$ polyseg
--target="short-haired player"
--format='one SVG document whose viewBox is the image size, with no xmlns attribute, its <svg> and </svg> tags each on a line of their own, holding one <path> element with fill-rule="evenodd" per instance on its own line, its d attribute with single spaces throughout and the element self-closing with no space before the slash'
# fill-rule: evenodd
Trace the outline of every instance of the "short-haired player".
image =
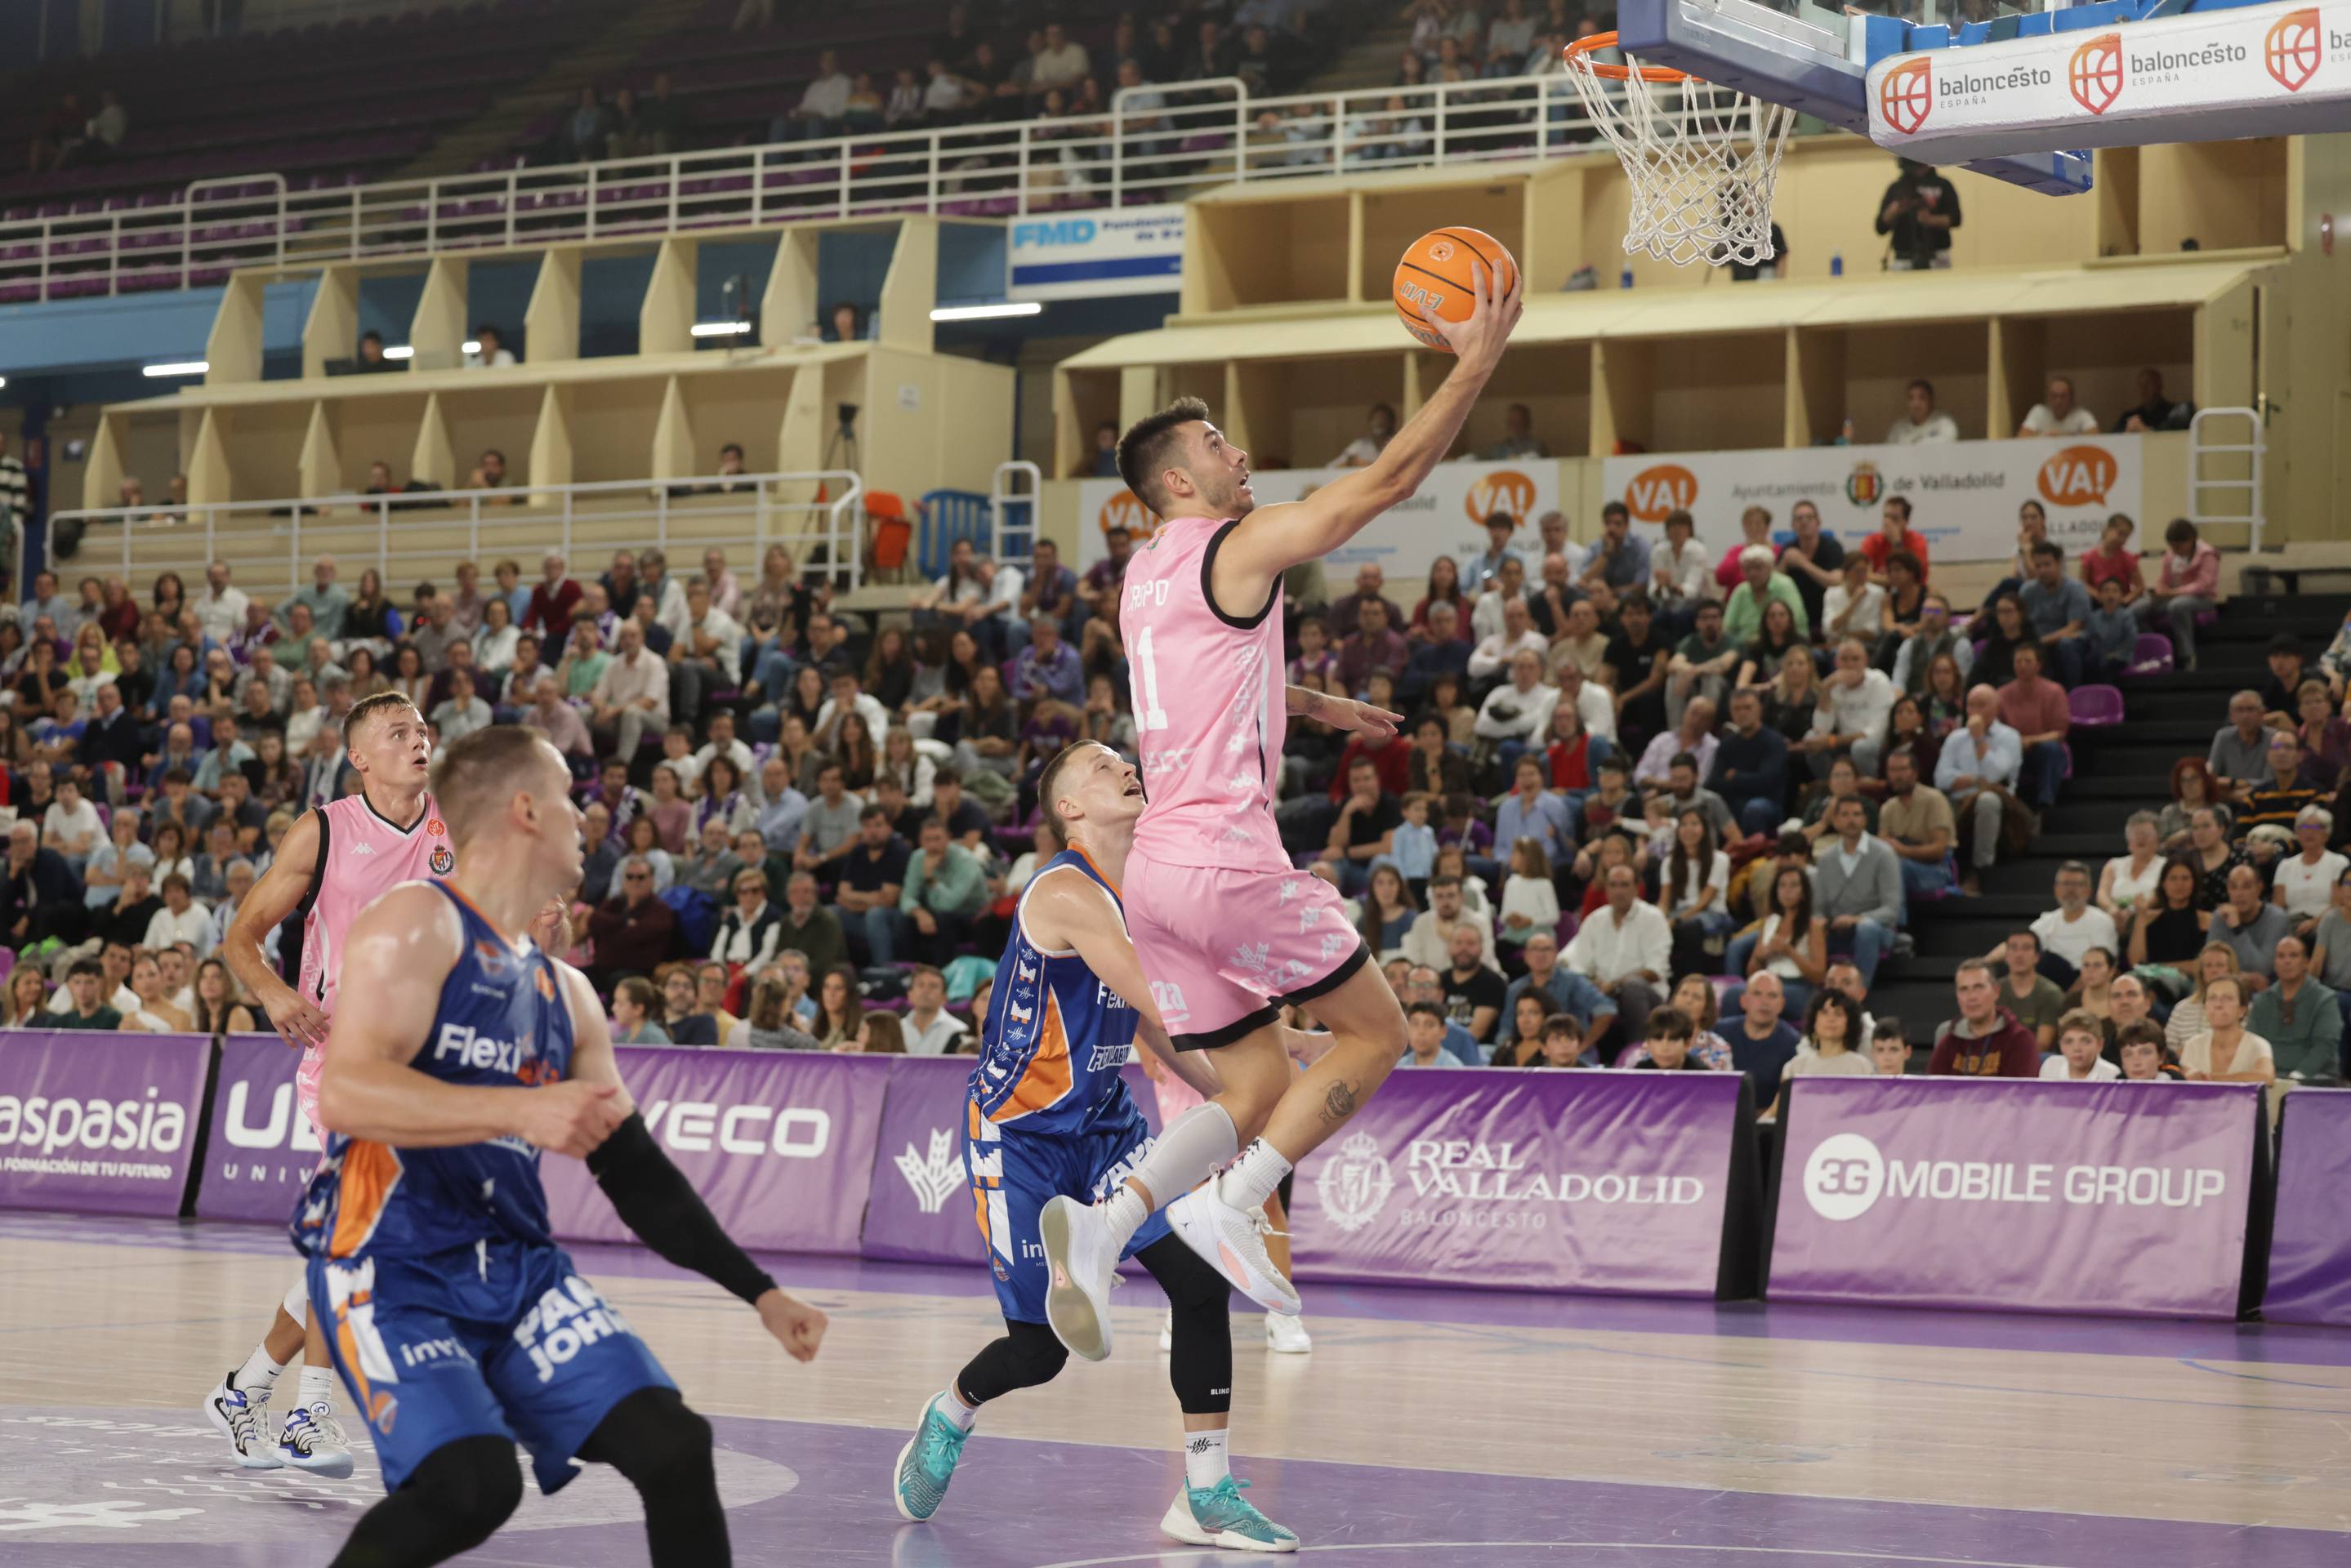
<svg viewBox="0 0 2351 1568">
<path fill-rule="evenodd" d="M 1473 262 L 1475 298 L 1468 319 L 1450 323 L 1422 310 L 1431 333 L 1456 352 L 1454 369 L 1368 466 L 1342 474 L 1298 502 L 1258 507 L 1246 452 L 1227 440 L 1197 400 L 1185 400 L 1132 426 L 1118 448 L 1122 477 L 1163 524 L 1130 559 L 1121 592 L 1120 626 L 1129 659 L 1136 742 L 1148 802 L 1137 825 L 1124 887 L 1129 929 L 1165 1026 L 1178 1049 L 1214 1052 L 1219 1095 L 1170 1124 L 1124 1186 L 1102 1203 L 1057 1199 L 1043 1218 L 1047 1260 L 1092 1304 L 1105 1302 L 1119 1251 L 1162 1205 L 1174 1231 L 1264 1308 L 1295 1315 L 1300 1297 L 1272 1262 L 1253 1218 L 1297 1162 L 1342 1127 L 1397 1064 L 1406 1045 L 1402 1012 L 1345 916 L 1336 888 L 1293 867 L 1273 818 L 1289 713 L 1373 736 L 1393 736 L 1399 716 L 1360 701 L 1285 683 L 1281 574 L 1341 548 L 1378 515 L 1408 499 L 1449 451 L 1502 354 L 1521 311 L 1521 284 L 1508 286 Z M 1294 1073 L 1280 1019 L 1282 1006 L 1298 1005 L 1331 1033 L 1330 1046 L 1303 1075 Z M 1092 1360 L 1110 1352 L 1109 1316 L 1099 1311 L 1065 1314 L 1067 1348 Z"/>
<path fill-rule="evenodd" d="M 619 1076 L 603 1006 L 581 973 L 549 956 L 528 935 L 549 899 L 578 884 L 584 849 L 569 766 L 550 742 L 521 726 L 489 726 L 452 743 L 434 765 L 434 797 L 461 864 L 453 877 L 402 884 L 372 902 L 343 933 L 341 980 L 368 1001 L 334 1016 L 320 1082 L 320 1109 L 330 1140 L 293 1223 L 316 1313 L 329 1327 L 335 1366 L 367 1422 L 389 1495 L 357 1521 L 336 1568 L 426 1568 L 480 1544 L 507 1519 L 523 1496 L 515 1445 L 527 1449 L 542 1494 L 569 1484 L 580 1459 L 613 1465 L 641 1493 L 656 1568 L 704 1568 L 731 1561 L 707 1422 L 687 1407 L 651 1352 L 551 1238 L 541 1151 L 582 1158 L 622 1222 L 662 1258 L 708 1277 L 756 1308 L 763 1326 L 798 1360 L 816 1355 L 827 1320 L 780 1290 L 728 1237 L 653 1138 Z"/>
<path fill-rule="evenodd" d="M 1143 798 L 1137 771 L 1105 745 L 1081 741 L 1058 753 L 1039 776 L 1040 805 L 1061 850 L 1039 867 L 1022 893 L 981 1031 L 980 1057 L 967 1091 L 965 1157 L 1007 1332 L 984 1347 L 930 1403 L 896 1464 L 893 1496 L 904 1518 L 926 1521 L 940 1506 L 982 1406 L 1012 1391 L 1050 1382 L 1068 1361 L 1061 1314 L 1094 1312 L 1087 1298 L 1056 1279 L 1031 1242 L 1056 1199 L 1086 1203 L 1113 1192 L 1153 1147 L 1146 1123 L 1119 1075 L 1136 1039 L 1205 1094 L 1217 1086 L 1199 1057 L 1179 1057 L 1168 1044 L 1126 928 L 1119 890 Z M 1231 1476 L 1226 1445 L 1232 1388 L 1232 1343 L 1226 1280 L 1152 1216 L 1123 1245 L 1165 1288 L 1171 1306 L 1170 1378 L 1182 1412 L 1186 1481 L 1161 1521 L 1164 1532 L 1188 1544 L 1270 1552 L 1296 1551 L 1297 1536 L 1263 1517 Z"/>
<path fill-rule="evenodd" d="M 243 899 L 224 941 L 224 958 L 287 1044 L 303 1052 L 297 1074 L 297 1100 L 313 1132 L 319 1130 L 319 1075 L 338 992 L 343 935 L 360 909 L 399 883 L 449 876 L 455 864 L 455 850 L 428 786 L 433 745 L 425 720 L 405 695 L 387 691 L 355 703 L 343 721 L 348 759 L 361 789 L 300 815 L 287 832 L 267 869 Z M 294 1467 L 333 1478 L 350 1474 L 352 1458 L 333 1406 L 334 1379 L 323 1337 L 307 1318 L 307 1286 L 298 1273 L 260 1344 L 206 1398 L 204 1411 L 246 1468 Z M 302 918 L 297 979 L 289 985 L 266 956 L 265 944 L 285 920 Z M 298 1398 L 286 1410 L 273 1440 L 267 1411 L 277 1376 L 298 1352 L 303 1360 Z"/>
</svg>

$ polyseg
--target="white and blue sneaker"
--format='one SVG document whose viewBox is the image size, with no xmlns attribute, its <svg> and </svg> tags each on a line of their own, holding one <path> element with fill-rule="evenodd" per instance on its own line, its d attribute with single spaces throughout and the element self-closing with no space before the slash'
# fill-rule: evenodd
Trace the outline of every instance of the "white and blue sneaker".
<svg viewBox="0 0 2351 1568">
<path fill-rule="evenodd" d="M 894 1504 L 903 1518 L 912 1522 L 929 1520 L 943 1501 L 969 1434 L 939 1411 L 939 1396 L 929 1401 L 917 1431 L 901 1451 L 896 1461 L 893 1492 Z"/>
<path fill-rule="evenodd" d="M 1295 1552 L 1299 1547 L 1299 1536 L 1270 1521 L 1240 1493 L 1249 1484 L 1228 1475 L 1208 1490 L 1184 1486 L 1161 1523 L 1164 1532 L 1182 1543 L 1260 1552 Z"/>
<path fill-rule="evenodd" d="M 353 1458 L 339 1421 L 329 1404 L 321 1400 L 288 1412 L 276 1449 L 278 1463 L 329 1479 L 347 1479 L 353 1471 Z"/>
<path fill-rule="evenodd" d="M 1083 1360 L 1098 1362 L 1109 1356 L 1113 1343 L 1108 1297 L 1115 1286 L 1119 1248 L 1112 1242 L 1107 1222 L 1099 1206 L 1086 1204 L 1066 1196 L 1056 1196 L 1040 1210 L 1039 1237 L 1049 1275 L 1045 1306 L 1048 1324 L 1066 1350 Z"/>
<path fill-rule="evenodd" d="M 215 1428 L 231 1442 L 239 1467 L 257 1469 L 277 1468 L 282 1463 L 266 1436 L 268 1416 L 266 1393 L 257 1398 L 233 1386 L 233 1376 L 224 1378 L 204 1403 L 204 1414 Z"/>
</svg>

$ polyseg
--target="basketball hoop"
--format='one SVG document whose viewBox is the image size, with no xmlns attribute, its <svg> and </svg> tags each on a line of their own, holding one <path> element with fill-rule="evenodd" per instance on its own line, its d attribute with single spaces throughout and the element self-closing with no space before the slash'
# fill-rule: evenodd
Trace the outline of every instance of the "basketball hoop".
<svg viewBox="0 0 2351 1568">
<path fill-rule="evenodd" d="M 1777 171 L 1796 116 L 1792 109 L 1665 67 L 1643 66 L 1627 55 L 1624 65 L 1601 62 L 1595 54 L 1617 47 L 1615 32 L 1573 41 L 1565 47 L 1565 67 L 1590 117 L 1615 150 L 1628 179 L 1631 197 L 1624 250 L 1628 254 L 1643 251 L 1682 266 L 1702 257 L 1714 265 L 1758 265 L 1773 257 L 1771 213 Z"/>
</svg>

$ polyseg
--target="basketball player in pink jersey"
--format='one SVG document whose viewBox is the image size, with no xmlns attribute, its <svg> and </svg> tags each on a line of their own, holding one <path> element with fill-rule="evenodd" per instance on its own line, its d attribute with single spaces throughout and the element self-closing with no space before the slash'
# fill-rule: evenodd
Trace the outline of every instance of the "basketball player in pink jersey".
<svg viewBox="0 0 2351 1568">
<path fill-rule="evenodd" d="M 1124 887 L 1128 925 L 1165 1029 L 1179 1050 L 1212 1050 L 1222 1093 L 1175 1120 L 1120 1190 L 1092 1206 L 1061 1197 L 1040 1220 L 1055 1287 L 1083 1295 L 1095 1311 L 1067 1315 L 1093 1331 L 1063 1342 L 1072 1354 L 1097 1360 L 1110 1354 L 1109 1291 L 1120 1250 L 1162 1204 L 1173 1231 L 1270 1312 L 1296 1316 L 1301 1299 L 1271 1261 L 1253 1218 L 1298 1162 L 1350 1118 L 1405 1052 L 1405 1025 L 1395 999 L 1345 918 L 1334 887 L 1291 867 L 1273 818 L 1289 713 L 1357 732 L 1393 736 L 1399 715 L 1283 683 L 1282 572 L 1340 549 L 1381 514 L 1408 499 L 1452 447 L 1521 315 L 1521 285 L 1507 291 L 1474 261 L 1473 311 L 1465 322 L 1423 317 L 1457 356 L 1453 371 L 1369 466 L 1343 473 L 1299 502 L 1257 508 L 1246 453 L 1225 440 L 1199 399 L 1186 399 L 1134 424 L 1119 443 L 1120 475 L 1163 524 L 1130 559 L 1120 609 L 1147 805 L 1137 826 Z M 1279 1017 L 1283 1004 L 1299 1004 L 1332 1036 L 1327 1049 L 1303 1075 L 1293 1073 Z"/>
<path fill-rule="evenodd" d="M 296 1080 L 298 1102 L 314 1132 L 319 1131 L 319 1079 L 337 995 L 343 936 L 357 915 L 379 896 L 403 882 L 446 877 L 456 866 L 451 838 L 425 787 L 432 752 L 426 722 L 405 695 L 385 691 L 355 703 L 345 720 L 345 740 L 362 788 L 298 817 L 266 872 L 249 891 L 225 940 L 225 960 L 288 1045 L 304 1052 Z M 241 1368 L 226 1376 L 205 1401 L 206 1415 L 230 1440 L 245 1468 L 292 1467 L 331 1477 L 349 1476 L 353 1459 L 333 1408 L 335 1375 L 308 1301 L 307 1276 L 297 1275 L 264 1338 Z M 276 972 L 263 951 L 268 934 L 298 912 L 304 918 L 298 982 L 291 987 Z M 267 1405 L 276 1378 L 298 1350 L 303 1356 L 299 1395 L 273 1442 L 267 1428 Z"/>
</svg>

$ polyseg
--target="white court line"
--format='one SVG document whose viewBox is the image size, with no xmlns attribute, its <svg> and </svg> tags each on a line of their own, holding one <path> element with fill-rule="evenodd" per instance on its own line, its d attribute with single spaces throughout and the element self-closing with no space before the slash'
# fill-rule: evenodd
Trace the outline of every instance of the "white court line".
<svg viewBox="0 0 2351 1568">
<path fill-rule="evenodd" d="M 1582 1541 L 1429 1541 L 1370 1543 L 1340 1543 L 1300 1546 L 1299 1553 L 1483 1549 L 1528 1549 L 1546 1551 L 1630 1551 L 1690 1552 L 1734 1552 L 1922 1564 L 1933 1568 L 2064 1568 L 2058 1564 L 2013 1563 L 2005 1561 L 1926 1556 L 1880 1551 L 1754 1545 Z M 1107 1568 L 1115 1564 L 1179 1561 L 1213 1549 L 1188 1548 L 1065 1561 L 1038 1565 L 1041 1568 Z"/>
</svg>

